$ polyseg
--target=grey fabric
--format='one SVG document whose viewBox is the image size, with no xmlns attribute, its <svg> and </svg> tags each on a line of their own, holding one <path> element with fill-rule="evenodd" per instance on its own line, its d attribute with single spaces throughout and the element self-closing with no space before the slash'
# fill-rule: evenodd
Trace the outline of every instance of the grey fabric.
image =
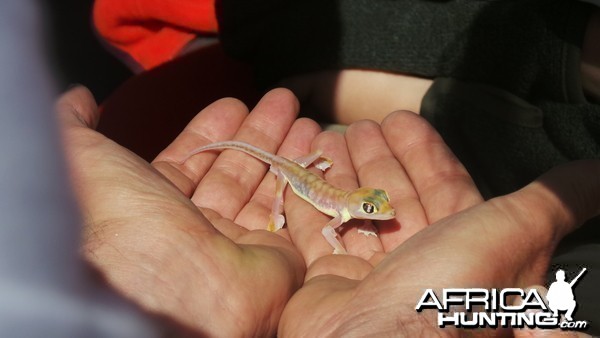
<svg viewBox="0 0 600 338">
<path fill-rule="evenodd" d="M 438 1 L 416 0 L 336 0 L 332 1 L 222 0 L 220 6 L 219 27 L 222 44 L 229 54 L 253 64 L 260 85 L 271 86 L 289 76 L 324 70 L 352 68 L 368 69 L 409 74 L 430 78 L 447 77 L 497 86 L 523 98 L 563 96 L 564 72 L 581 43 L 592 5 L 571 0 L 520 0 L 468 1 L 458 0 Z"/>
<path fill-rule="evenodd" d="M 513 94 L 492 86 L 475 83 L 470 83 L 448 78 L 437 78 L 423 100 L 421 114 L 433 124 L 469 171 L 484 196 L 488 198 L 509 193 L 520 188 L 551 168 L 574 159 L 591 158 L 600 158 L 600 148 L 598 140 L 600 133 L 600 105 L 585 103 L 567 105 L 555 102 L 539 102 L 533 105 Z M 575 294 L 580 308 L 575 313 L 575 319 L 591 321 L 588 333 L 600 334 L 600 293 L 595 286 L 600 285 L 600 219 L 596 218 L 589 221 L 561 242 L 553 259 L 547 286 L 554 280 L 554 270 L 561 268 L 574 274 L 582 267 L 587 267 L 588 272 L 575 289 Z"/>
</svg>

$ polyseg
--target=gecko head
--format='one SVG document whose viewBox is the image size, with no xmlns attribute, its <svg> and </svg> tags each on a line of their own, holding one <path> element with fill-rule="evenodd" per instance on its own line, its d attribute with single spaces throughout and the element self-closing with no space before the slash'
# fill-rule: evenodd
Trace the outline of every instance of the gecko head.
<svg viewBox="0 0 600 338">
<path fill-rule="evenodd" d="M 395 217 L 395 212 L 393 208 L 390 204 L 390 201 L 387 192 L 384 190 L 363 187 L 351 192 L 348 198 L 348 210 L 352 218 L 362 219 L 383 220 L 391 219 Z"/>
</svg>

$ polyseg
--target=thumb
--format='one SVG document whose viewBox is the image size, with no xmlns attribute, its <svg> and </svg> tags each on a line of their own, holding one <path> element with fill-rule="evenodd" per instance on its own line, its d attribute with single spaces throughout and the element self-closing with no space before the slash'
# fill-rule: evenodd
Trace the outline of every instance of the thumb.
<svg viewBox="0 0 600 338">
<path fill-rule="evenodd" d="M 94 129 L 97 127 L 100 117 L 100 113 L 95 100 L 91 92 L 86 87 L 79 85 L 77 85 L 66 92 L 59 98 L 55 106 L 56 111 L 58 115 L 59 120 L 63 126 L 79 126 Z"/>
</svg>

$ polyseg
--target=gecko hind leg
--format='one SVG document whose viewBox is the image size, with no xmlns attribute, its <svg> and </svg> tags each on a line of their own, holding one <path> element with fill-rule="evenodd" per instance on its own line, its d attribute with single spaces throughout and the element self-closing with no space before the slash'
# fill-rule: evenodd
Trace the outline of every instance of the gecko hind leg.
<svg viewBox="0 0 600 338">
<path fill-rule="evenodd" d="M 335 228 L 341 225 L 341 219 L 338 217 L 333 218 L 322 230 L 322 234 L 327 241 L 334 249 L 333 254 L 347 254 L 347 252 L 341 243 L 337 238 L 338 234 Z"/>
<path fill-rule="evenodd" d="M 285 218 L 282 213 L 283 213 L 283 200 L 284 192 L 287 182 L 283 174 L 277 169 L 271 167 L 270 170 L 272 172 L 276 175 L 276 187 L 275 196 L 272 207 L 268 225 L 267 226 L 268 231 L 274 232 L 280 229 L 284 226 L 285 222 Z"/>
<path fill-rule="evenodd" d="M 332 166 L 333 161 L 327 157 L 321 156 L 323 151 L 317 150 L 309 154 L 295 159 L 294 162 L 305 168 L 314 163 L 314 166 L 322 171 L 324 171 Z"/>
</svg>

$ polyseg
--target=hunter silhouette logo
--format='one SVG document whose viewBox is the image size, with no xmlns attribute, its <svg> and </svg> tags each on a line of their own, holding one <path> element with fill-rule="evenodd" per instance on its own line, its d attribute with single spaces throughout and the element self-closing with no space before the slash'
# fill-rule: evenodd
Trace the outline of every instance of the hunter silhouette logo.
<svg viewBox="0 0 600 338">
<path fill-rule="evenodd" d="M 574 287 L 588 269 L 584 268 L 572 281 L 566 282 L 565 270 L 558 270 L 555 274 L 556 280 L 549 287 L 546 297 L 542 296 L 537 289 L 508 288 L 502 289 L 468 288 L 446 288 L 436 293 L 433 289 L 426 289 L 415 307 L 417 312 L 429 309 L 437 309 L 437 323 L 439 327 L 453 326 L 460 328 L 496 328 L 500 327 L 558 329 L 586 329 L 588 325 L 587 321 L 573 321 L 573 315 L 577 306 L 573 291 Z M 560 316 L 563 312 L 565 320 L 561 320 Z"/>
<path fill-rule="evenodd" d="M 550 285 L 546 298 L 548 302 L 548 306 L 552 311 L 554 317 L 558 317 L 560 311 L 566 311 L 565 318 L 569 321 L 573 321 L 572 316 L 577 304 L 573 292 L 573 287 L 587 270 L 586 268 L 583 268 L 581 272 L 569 283 L 565 281 L 565 271 L 561 269 L 556 272 L 556 281 Z"/>
</svg>

